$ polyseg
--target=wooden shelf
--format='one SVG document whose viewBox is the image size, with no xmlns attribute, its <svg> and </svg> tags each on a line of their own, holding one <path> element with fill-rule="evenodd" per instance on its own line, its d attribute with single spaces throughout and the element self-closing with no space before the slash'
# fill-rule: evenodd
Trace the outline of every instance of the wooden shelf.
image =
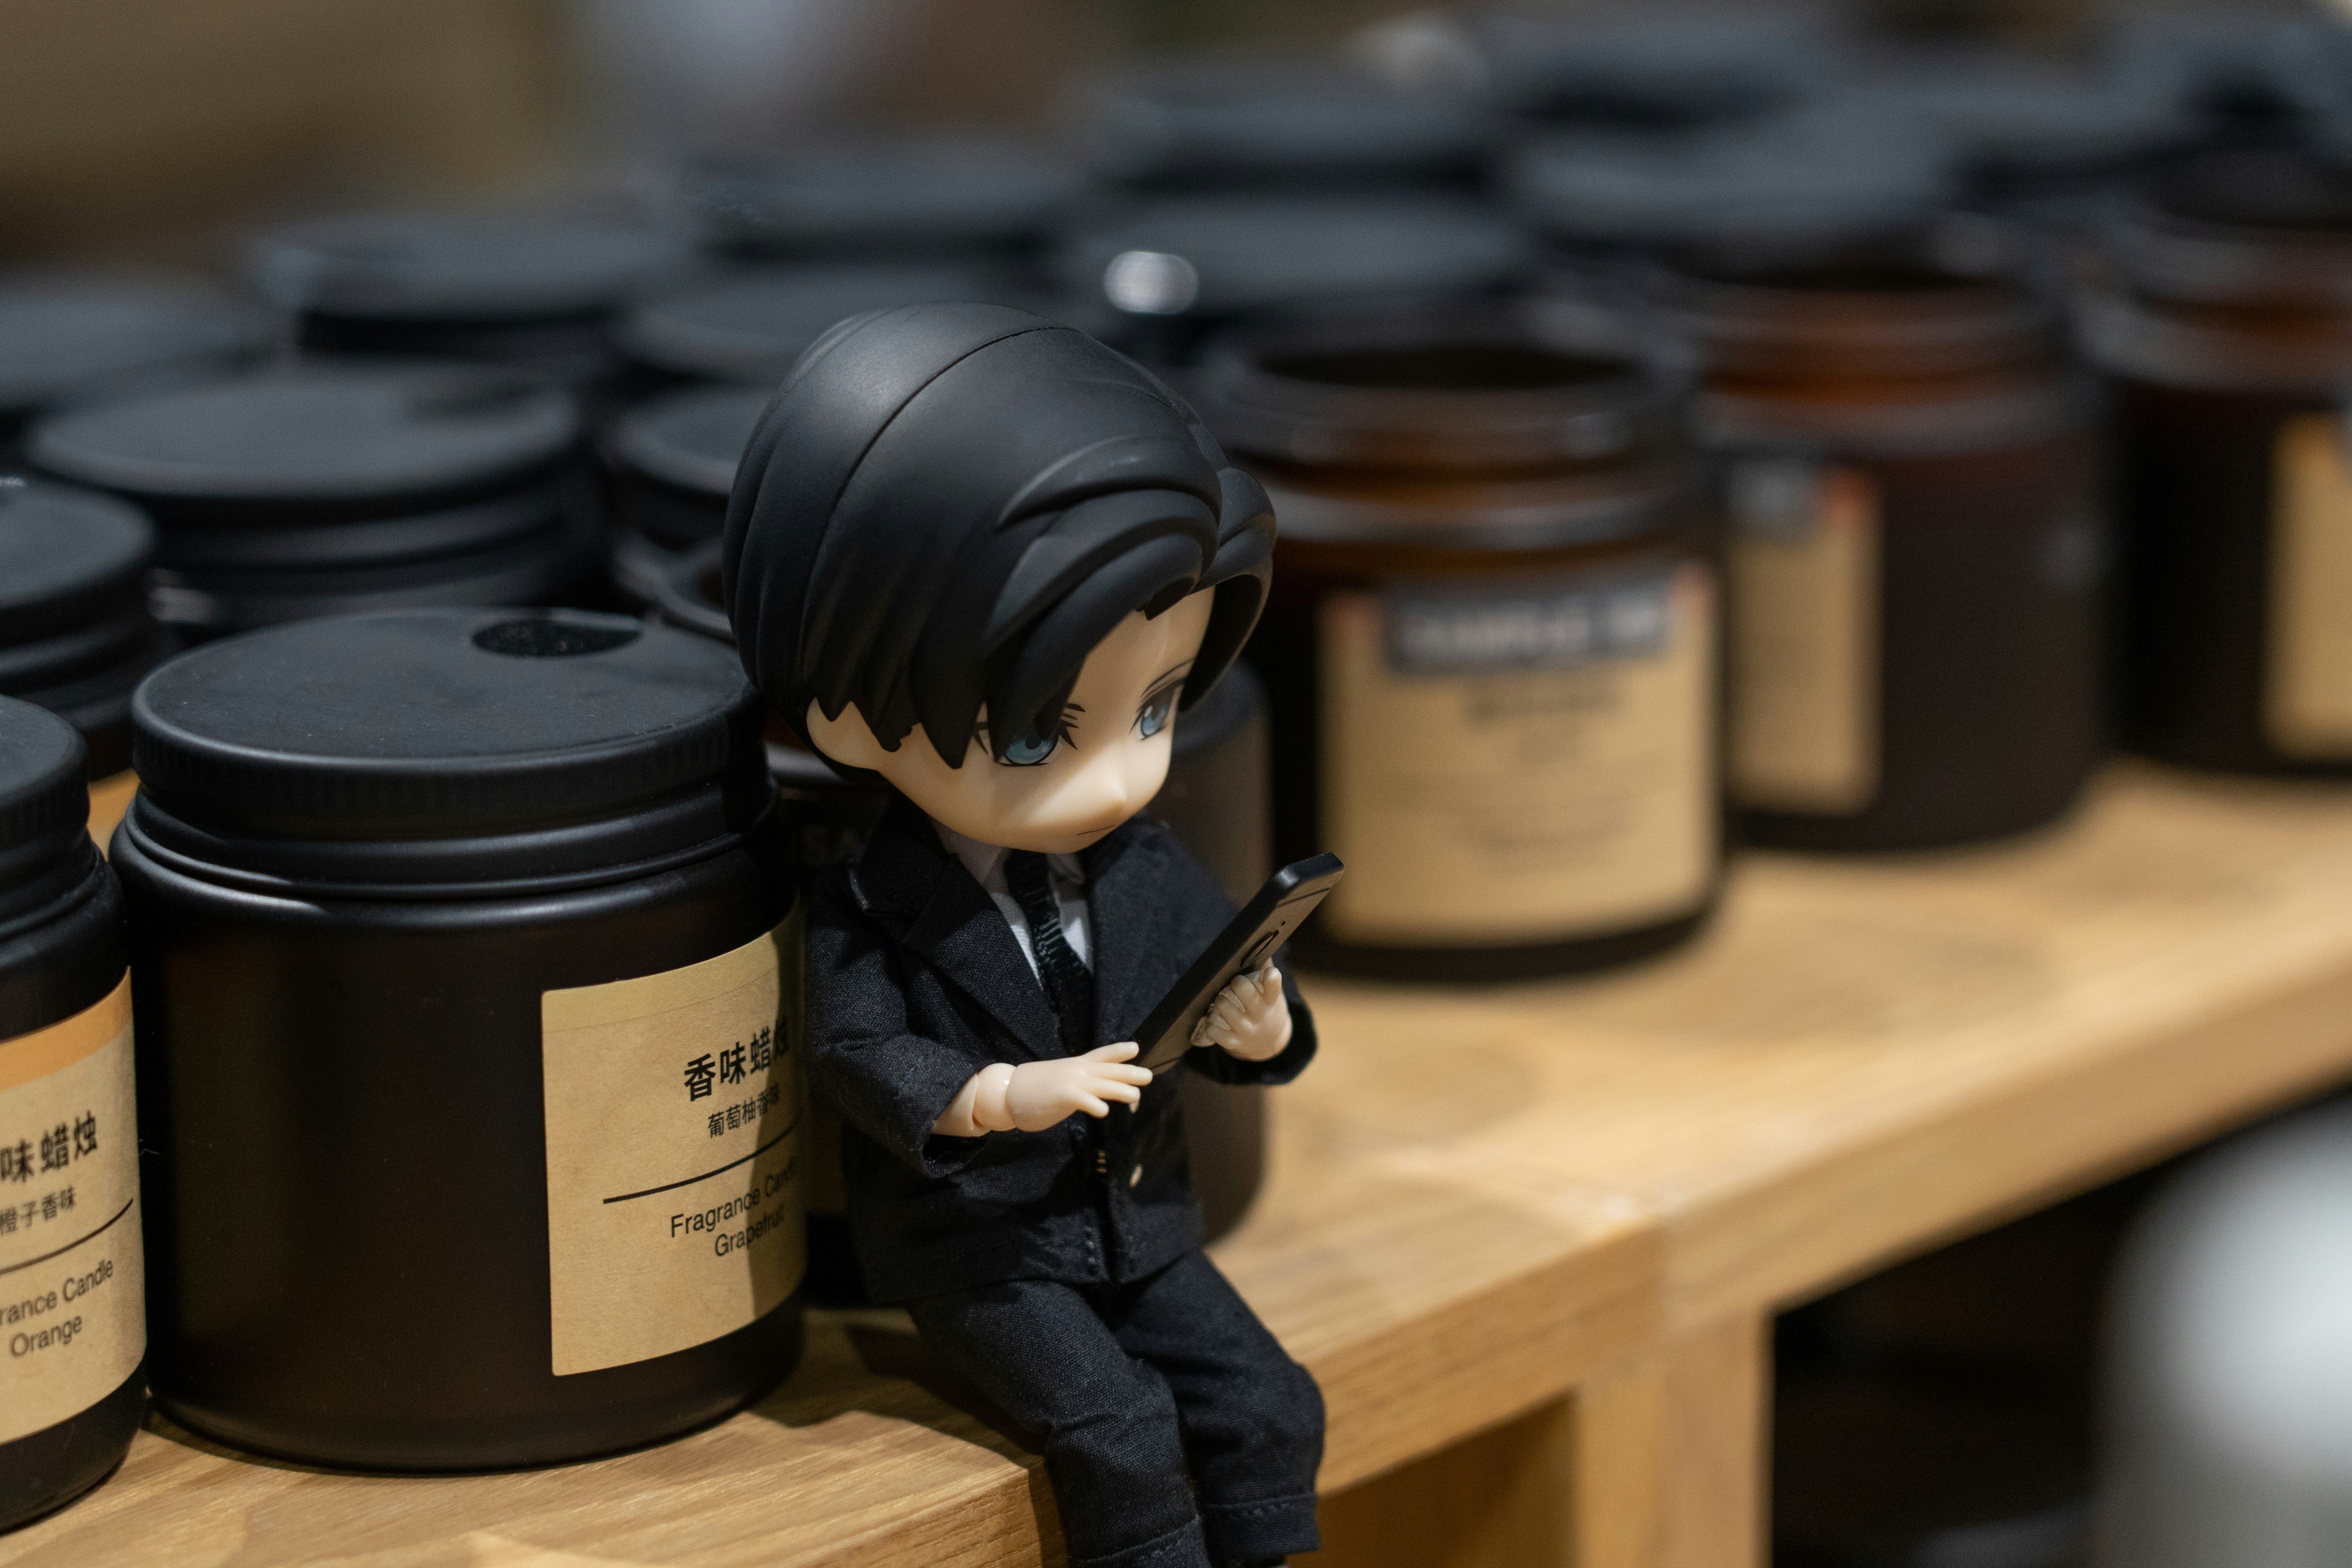
<svg viewBox="0 0 2352 1568">
<path fill-rule="evenodd" d="M 1725 1568 L 1758 1559 L 1768 1314 L 1884 1264 L 2172 1152 L 2352 1076 L 2352 795 L 2321 786 L 2194 779 L 2135 766 L 2116 769 L 2065 828 L 1988 850 L 1844 862 L 1753 856 L 1714 931 L 1674 959 L 1606 977 L 1468 991 L 1312 981 L 1327 1047 L 1315 1070 L 1277 1097 L 1276 1158 L 1265 1200 L 1218 1258 L 1327 1391 L 1333 1429 L 1325 1470 L 1335 1565 L 1433 1561 L 1418 1526 L 1442 1494 L 1513 1523 L 1445 1562 Z M 802 1371 L 761 1407 L 695 1436 L 639 1454 L 516 1476 L 435 1479 L 335 1476 L 230 1456 L 163 1426 L 142 1436 L 121 1474 L 79 1506 L 0 1542 L 0 1564 L 562 1568 L 619 1564 L 1031 1564 L 1060 1554 L 1037 1462 L 939 1384 L 898 1315 L 818 1315 Z"/>
</svg>

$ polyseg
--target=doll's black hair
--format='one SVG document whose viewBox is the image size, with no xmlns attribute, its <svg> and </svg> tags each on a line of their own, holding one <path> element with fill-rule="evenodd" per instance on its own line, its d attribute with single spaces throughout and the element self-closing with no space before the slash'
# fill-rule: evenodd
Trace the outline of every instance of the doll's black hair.
<svg viewBox="0 0 2352 1568">
<path fill-rule="evenodd" d="M 1006 307 L 951 302 L 881 310 L 838 322 L 802 354 L 761 417 L 732 486 L 722 552 L 723 591 L 746 671 L 789 723 L 800 729 L 812 700 L 831 719 L 853 702 L 879 741 L 894 751 L 916 723 L 951 767 L 962 763 L 984 704 L 998 755 L 1024 733 L 1053 735 L 1087 654 L 1130 612 L 1157 615 L 1196 589 L 1215 589 L 1208 631 L 1181 700 L 1190 707 L 1230 665 L 1257 619 L 1269 577 L 1275 519 L 1263 489 L 1234 467 L 1186 405 L 1142 367 L 1073 329 Z"/>
</svg>

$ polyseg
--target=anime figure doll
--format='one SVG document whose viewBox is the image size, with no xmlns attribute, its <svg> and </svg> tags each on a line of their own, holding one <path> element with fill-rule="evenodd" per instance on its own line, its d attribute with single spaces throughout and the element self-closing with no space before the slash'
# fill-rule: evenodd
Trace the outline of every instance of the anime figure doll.
<svg viewBox="0 0 2352 1568">
<path fill-rule="evenodd" d="M 1320 1393 L 1202 1254 L 1175 1079 L 1135 1065 L 1134 1030 L 1234 911 L 1216 882 L 1143 810 L 1166 775 L 1173 725 L 1230 665 L 1255 624 L 1268 582 L 1275 521 L 1264 492 L 1150 374 L 1079 332 L 1010 308 L 953 303 L 898 309 L 841 322 L 803 353 L 762 416 L 734 483 L 724 545 L 725 593 L 747 670 L 779 711 L 845 775 L 887 780 L 894 800 L 859 858 L 822 879 L 810 899 L 810 1077 L 844 1119 L 849 1228 L 875 1299 L 906 1305 L 933 1352 L 1040 1440 L 1074 1563 L 1089 1568 L 1274 1563 L 1317 1545 L 1314 1489 L 1324 1434 Z M 1290 984 L 1270 965 L 1227 986 L 1179 1067 L 1230 1083 L 1286 1083 L 1313 1057 L 1313 1023 Z"/>
</svg>

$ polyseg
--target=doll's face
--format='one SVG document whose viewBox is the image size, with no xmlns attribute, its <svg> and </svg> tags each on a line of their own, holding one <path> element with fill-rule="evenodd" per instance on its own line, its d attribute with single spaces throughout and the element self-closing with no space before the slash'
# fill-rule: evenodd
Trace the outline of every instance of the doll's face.
<svg viewBox="0 0 2352 1568">
<path fill-rule="evenodd" d="M 949 767 L 918 726 L 892 751 L 883 749 L 853 703 L 832 721 L 813 702 L 803 720 L 811 744 L 838 763 L 877 772 L 932 818 L 961 834 L 986 844 L 1047 853 L 1074 853 L 1100 839 L 1149 804 L 1163 784 L 1170 762 L 1176 703 L 1209 624 L 1213 591 L 1203 589 L 1151 619 L 1132 612 L 1087 656 L 1072 693 L 1060 734 L 1016 741 L 1010 762 L 998 761 L 983 722 L 960 767 Z"/>
</svg>

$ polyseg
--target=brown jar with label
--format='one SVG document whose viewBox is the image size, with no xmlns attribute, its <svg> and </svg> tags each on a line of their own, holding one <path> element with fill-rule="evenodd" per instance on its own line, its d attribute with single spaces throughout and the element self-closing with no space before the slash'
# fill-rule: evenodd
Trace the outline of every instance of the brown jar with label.
<svg viewBox="0 0 2352 1568">
<path fill-rule="evenodd" d="M 1749 841 L 1821 850 L 1908 850 L 2024 831 L 2063 815 L 2102 752 L 2103 583 L 2107 551 L 2098 410 L 2092 387 L 2067 360 L 2054 304 L 2021 278 L 1952 259 L 1952 235 L 1922 232 L 1802 258 L 1685 258 L 1652 276 L 1655 301 L 1707 358 L 1701 428 L 1721 461 L 1731 589 L 1729 787 Z"/>
<path fill-rule="evenodd" d="M 2106 233 L 2105 273 L 2090 292 L 2083 313 L 2093 355 L 2117 384 L 2124 555 L 2122 736 L 2132 748 L 2174 762 L 2249 771 L 2330 773 L 2352 771 L 2352 455 L 2347 455 L 2342 389 L 2352 377 L 2352 174 L 2297 153 L 2263 152 L 2216 155 L 2189 163 L 2155 184 Z"/>
<path fill-rule="evenodd" d="M 1277 862 L 1333 850 L 1348 864 L 1347 877 L 1297 940 L 1303 963 L 1396 978 L 1494 979 L 1583 969 L 1662 950 L 1692 934 L 1714 906 L 1721 881 L 1717 567 L 1686 432 L 1690 379 L 1684 355 L 1605 313 L 1563 305 L 1476 305 L 1301 317 L 1228 333 L 1206 353 L 1195 389 L 1205 418 L 1268 487 L 1280 524 L 1273 594 L 1249 654 L 1269 689 Z"/>
</svg>

